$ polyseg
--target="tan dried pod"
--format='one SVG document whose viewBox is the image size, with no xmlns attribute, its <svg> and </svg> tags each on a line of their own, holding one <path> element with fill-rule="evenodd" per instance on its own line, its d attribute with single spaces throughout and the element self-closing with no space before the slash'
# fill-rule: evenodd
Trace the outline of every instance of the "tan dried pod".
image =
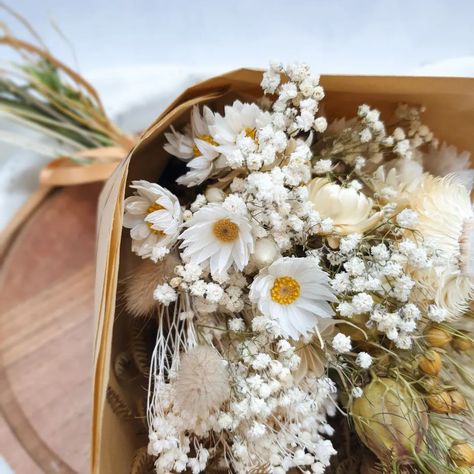
<svg viewBox="0 0 474 474">
<path fill-rule="evenodd" d="M 432 349 L 426 351 L 423 355 L 419 360 L 418 365 L 419 369 L 426 374 L 432 376 L 437 376 L 442 368 L 442 360 L 440 354 L 436 351 Z"/>
<path fill-rule="evenodd" d="M 446 414 L 450 413 L 451 408 L 451 399 L 447 390 L 442 392 L 433 394 L 426 398 L 426 402 L 428 406 L 433 412 L 442 414 Z"/>
<path fill-rule="evenodd" d="M 452 341 L 452 336 L 444 330 L 438 327 L 431 327 L 425 334 L 425 339 L 428 345 L 432 347 L 445 347 Z"/>
<path fill-rule="evenodd" d="M 474 346 L 472 342 L 468 337 L 462 336 L 454 336 L 454 337 L 451 344 L 454 349 L 460 352 L 465 352 L 471 350 Z"/>
<path fill-rule="evenodd" d="M 410 463 L 413 453 L 419 453 L 425 449 L 424 437 L 428 427 L 428 419 L 425 405 L 419 395 L 406 384 L 393 379 L 384 377 L 385 378 L 376 378 L 364 388 L 363 396 L 354 401 L 351 411 L 357 433 L 362 441 L 380 460 L 388 462 L 394 457 L 402 463 Z"/>
<path fill-rule="evenodd" d="M 440 393 L 434 394 L 430 396 L 426 399 L 428 405 L 431 410 L 437 413 L 444 414 L 459 413 L 467 408 L 466 402 L 462 394 L 455 390 L 449 391 L 444 391 Z"/>
<path fill-rule="evenodd" d="M 463 411 L 467 409 L 467 406 L 466 401 L 463 395 L 459 392 L 455 390 L 453 390 L 448 392 L 451 400 L 451 413 L 455 414 Z"/>
<path fill-rule="evenodd" d="M 474 466 L 474 450 L 468 443 L 462 442 L 454 443 L 450 449 L 449 452 L 451 459 L 456 466 L 459 467 L 469 468 Z"/>
</svg>

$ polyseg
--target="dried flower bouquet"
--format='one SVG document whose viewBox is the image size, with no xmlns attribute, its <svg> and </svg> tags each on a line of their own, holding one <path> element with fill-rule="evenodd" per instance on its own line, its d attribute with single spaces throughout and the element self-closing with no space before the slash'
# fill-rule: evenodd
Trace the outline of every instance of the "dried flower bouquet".
<svg viewBox="0 0 474 474">
<path fill-rule="evenodd" d="M 123 226 L 130 231 L 132 251 L 143 260 L 124 282 L 127 311 L 140 318 L 155 315 L 156 322 L 147 396 L 148 462 L 157 473 L 198 472 L 272 473 L 375 472 L 468 473 L 474 465 L 474 415 L 473 319 L 469 309 L 474 290 L 472 179 L 469 153 L 461 153 L 452 145 L 440 142 L 422 121 L 424 106 L 400 104 L 394 115 L 382 118 L 380 111 L 362 103 L 351 118 L 340 117 L 328 123 L 324 115 L 324 91 L 317 77 L 305 64 L 273 65 L 263 74 L 261 100 L 248 102 L 237 100 L 218 110 L 195 105 L 184 128 L 169 127 L 164 139 L 164 148 L 173 158 L 176 183 L 134 180 L 124 203 Z"/>
</svg>

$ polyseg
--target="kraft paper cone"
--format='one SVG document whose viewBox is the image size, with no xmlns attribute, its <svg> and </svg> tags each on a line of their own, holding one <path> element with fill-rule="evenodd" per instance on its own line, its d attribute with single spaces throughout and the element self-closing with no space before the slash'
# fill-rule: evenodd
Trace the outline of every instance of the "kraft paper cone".
<svg viewBox="0 0 474 474">
<path fill-rule="evenodd" d="M 119 350 L 124 338 L 123 320 L 129 316 L 122 314 L 116 318 L 117 290 L 119 278 L 136 263 L 136 258 L 131 254 L 128 233 L 122 233 L 123 200 L 126 195 L 128 185 L 132 179 L 158 180 L 170 157 L 163 149 L 164 140 L 163 133 L 173 124 L 177 129 L 186 123 L 193 105 L 209 104 L 219 109 L 238 98 L 249 101 L 261 97 L 260 83 L 262 72 L 257 70 L 241 69 L 202 82 L 184 91 L 156 120 L 143 134 L 127 158 L 121 163 L 107 183 L 101 197 L 98 227 L 98 241 L 96 295 L 96 334 L 94 359 L 95 371 L 92 441 L 92 472 L 104 474 L 125 474 L 129 472 L 133 452 L 143 440 L 138 440 L 133 430 L 115 417 L 105 403 L 105 395 L 108 383 L 119 390 L 110 367 L 113 354 Z M 347 76 L 321 76 L 321 83 L 325 89 L 324 112 L 328 119 L 355 116 L 359 104 L 366 103 L 379 109 L 385 118 L 389 117 L 398 103 L 403 102 L 427 106 L 423 119 L 439 139 L 455 145 L 461 150 L 474 151 L 474 79 L 464 78 Z"/>
</svg>

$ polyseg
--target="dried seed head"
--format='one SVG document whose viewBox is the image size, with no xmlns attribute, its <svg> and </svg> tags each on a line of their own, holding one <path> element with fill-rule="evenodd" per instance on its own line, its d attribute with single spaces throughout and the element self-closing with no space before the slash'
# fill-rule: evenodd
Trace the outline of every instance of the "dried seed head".
<svg viewBox="0 0 474 474">
<path fill-rule="evenodd" d="M 418 365 L 419 369 L 427 375 L 436 376 L 438 375 L 442 367 L 442 362 L 440 354 L 434 350 L 430 348 L 420 359 Z"/>
<path fill-rule="evenodd" d="M 428 405 L 431 410 L 437 413 L 444 414 L 455 414 L 460 412 L 466 409 L 467 405 L 464 396 L 456 390 L 449 391 L 444 391 L 440 393 L 434 394 L 428 397 L 426 401 Z"/>
<path fill-rule="evenodd" d="M 228 399 L 230 390 L 229 386 L 228 373 L 222 358 L 214 348 L 206 346 L 198 346 L 191 349 L 182 356 L 176 379 L 174 386 L 175 390 L 175 403 L 178 408 L 201 418 L 205 417 L 211 412 L 218 409 Z"/>
<path fill-rule="evenodd" d="M 425 445 L 424 437 L 428 427 L 428 420 L 424 403 L 417 393 L 410 389 L 407 385 L 389 378 L 375 378 L 370 384 L 365 387 L 363 395 L 354 401 L 351 412 L 357 433 L 364 444 L 376 454 L 379 459 L 389 461 L 393 456 L 403 462 L 409 461 L 414 452 L 419 453 L 424 449 Z"/>
<path fill-rule="evenodd" d="M 452 347 L 456 350 L 460 352 L 466 352 L 470 350 L 474 347 L 472 341 L 466 336 L 461 336 L 455 335 L 452 341 Z"/>
<path fill-rule="evenodd" d="M 454 443 L 450 449 L 449 454 L 454 464 L 458 467 L 462 467 L 469 468 L 474 466 L 474 450 L 469 444 L 464 442 Z"/>
<path fill-rule="evenodd" d="M 452 336 L 448 333 L 442 329 L 437 327 L 431 327 L 425 334 L 425 339 L 428 345 L 432 347 L 444 347 L 448 345 L 452 340 Z"/>
<path fill-rule="evenodd" d="M 153 293 L 157 285 L 161 284 L 166 281 L 173 275 L 175 266 L 178 264 L 177 256 L 170 254 L 163 260 L 155 264 L 150 260 L 144 260 L 138 264 L 136 268 L 128 275 L 125 281 L 125 292 L 126 310 L 136 317 L 145 317 L 150 315 L 157 306 L 157 302 L 153 297 Z"/>
</svg>

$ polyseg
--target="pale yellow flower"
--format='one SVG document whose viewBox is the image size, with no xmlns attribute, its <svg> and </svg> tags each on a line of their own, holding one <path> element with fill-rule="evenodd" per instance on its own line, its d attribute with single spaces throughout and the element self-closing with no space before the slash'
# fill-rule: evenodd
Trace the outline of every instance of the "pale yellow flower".
<svg viewBox="0 0 474 474">
<path fill-rule="evenodd" d="M 474 257 L 473 252 L 474 232 L 474 216 L 469 193 L 463 185 L 450 177 L 440 178 L 426 175 L 422 181 L 418 192 L 412 194 L 410 206 L 418 215 L 418 224 L 416 229 L 423 237 L 426 244 L 430 245 L 437 251 L 440 258 L 430 271 L 420 272 L 418 277 L 432 292 L 437 305 L 447 310 L 452 318 L 459 317 L 467 308 L 470 299 L 474 294 Z"/>
<path fill-rule="evenodd" d="M 330 218 L 333 222 L 334 230 L 341 235 L 347 235 L 353 233 L 362 233 L 373 227 L 379 222 L 383 215 L 382 212 L 372 213 L 373 207 L 373 200 L 362 193 L 351 187 L 345 188 L 337 184 L 331 182 L 325 178 L 315 178 L 308 184 L 309 195 L 309 199 L 322 218 Z"/>
</svg>

